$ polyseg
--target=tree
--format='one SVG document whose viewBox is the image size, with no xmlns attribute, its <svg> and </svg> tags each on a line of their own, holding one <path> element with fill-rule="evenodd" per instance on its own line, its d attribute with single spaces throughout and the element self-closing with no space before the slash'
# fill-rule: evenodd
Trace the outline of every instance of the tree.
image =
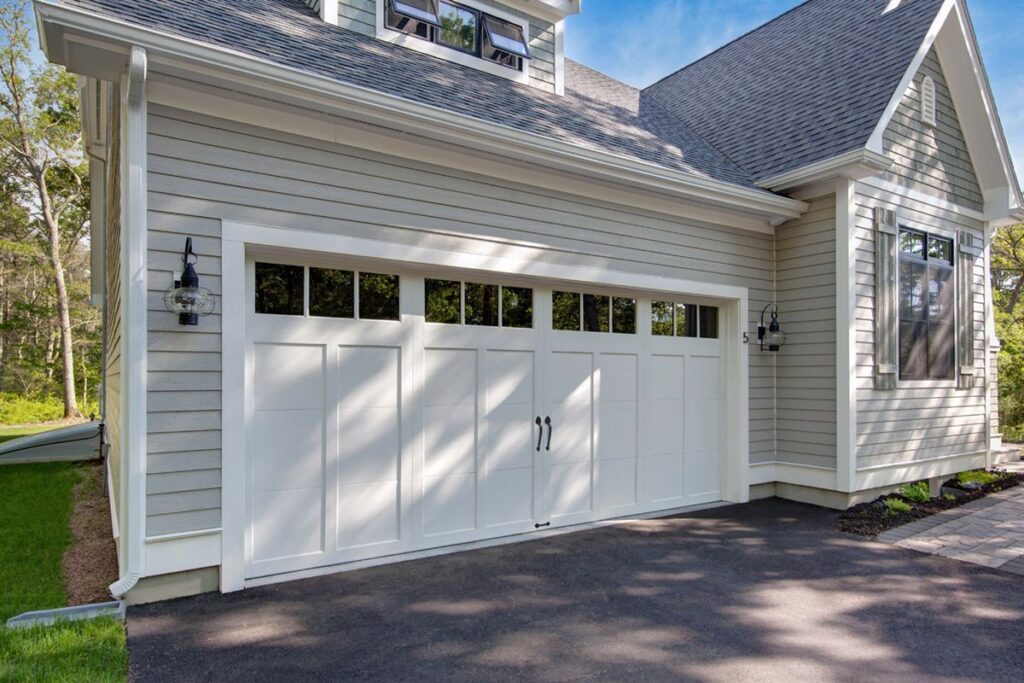
<svg viewBox="0 0 1024 683">
<path fill-rule="evenodd" d="M 80 417 L 76 395 L 73 332 L 65 259 L 84 237 L 87 225 L 88 188 L 84 179 L 87 175 L 82 154 L 75 78 L 61 68 L 50 65 L 34 67 L 31 59 L 28 21 L 25 2 L 13 0 L 0 5 L 0 150 L 11 173 L 8 185 L 18 204 L 28 212 L 27 241 L 37 247 L 45 260 L 54 289 L 57 332 L 62 376 L 62 395 L 65 417 Z"/>
</svg>

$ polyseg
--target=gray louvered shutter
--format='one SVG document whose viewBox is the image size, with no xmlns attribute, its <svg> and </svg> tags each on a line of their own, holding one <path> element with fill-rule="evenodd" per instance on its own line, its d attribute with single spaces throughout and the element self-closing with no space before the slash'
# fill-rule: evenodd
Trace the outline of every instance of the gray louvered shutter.
<svg viewBox="0 0 1024 683">
<path fill-rule="evenodd" d="M 972 232 L 960 230 L 958 244 L 957 279 L 958 314 L 957 329 L 958 353 L 957 364 L 957 385 L 959 389 L 972 389 L 975 385 L 975 358 L 974 339 L 975 321 L 974 298 L 974 270 L 977 259 L 981 257 L 982 249 Z"/>
<path fill-rule="evenodd" d="M 875 294 L 875 365 L 874 386 L 880 390 L 893 390 L 897 386 L 899 358 L 898 339 L 898 294 L 897 290 L 898 224 L 895 211 L 876 206 L 875 211 L 875 247 L 876 251 Z"/>
</svg>

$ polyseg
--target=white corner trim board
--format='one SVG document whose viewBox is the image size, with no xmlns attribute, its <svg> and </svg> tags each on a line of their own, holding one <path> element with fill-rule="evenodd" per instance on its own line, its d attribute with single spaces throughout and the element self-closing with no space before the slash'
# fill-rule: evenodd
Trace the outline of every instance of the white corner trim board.
<svg viewBox="0 0 1024 683">
<path fill-rule="evenodd" d="M 146 50 L 132 46 L 122 86 L 122 156 L 121 191 L 122 213 L 121 245 L 122 355 L 124 370 L 121 375 L 122 457 L 128 465 L 122 469 L 122 501 L 126 501 L 126 519 L 120 520 L 121 542 L 126 544 L 126 566 L 120 579 L 109 587 L 115 598 L 126 594 L 145 573 L 145 554 L 147 411 L 147 150 L 147 112 L 146 89 L 148 63 Z"/>
</svg>

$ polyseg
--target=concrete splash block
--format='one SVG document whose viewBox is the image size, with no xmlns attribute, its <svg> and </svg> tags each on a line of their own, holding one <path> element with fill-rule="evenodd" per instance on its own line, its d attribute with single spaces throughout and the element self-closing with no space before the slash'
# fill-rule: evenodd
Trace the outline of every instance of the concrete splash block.
<svg viewBox="0 0 1024 683">
<path fill-rule="evenodd" d="M 109 602 L 47 610 L 27 612 L 7 620 L 6 624 L 9 629 L 26 629 L 41 626 L 50 626 L 59 621 L 80 621 L 106 617 L 112 617 L 124 622 L 126 614 L 126 603 L 122 600 Z"/>
</svg>

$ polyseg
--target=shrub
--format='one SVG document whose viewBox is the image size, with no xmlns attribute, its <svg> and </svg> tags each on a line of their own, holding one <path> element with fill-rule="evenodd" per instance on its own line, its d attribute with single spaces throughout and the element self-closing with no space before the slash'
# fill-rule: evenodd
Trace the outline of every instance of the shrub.
<svg viewBox="0 0 1024 683">
<path fill-rule="evenodd" d="M 16 425 L 47 422 L 61 420 L 64 414 L 63 402 L 57 397 L 27 397 L 21 394 L 9 393 L 0 393 L 0 425 Z M 95 401 L 91 401 L 86 404 L 80 404 L 79 408 L 83 415 L 87 417 L 91 414 L 98 414 L 98 406 Z"/>
<path fill-rule="evenodd" d="M 899 495 L 908 500 L 916 502 L 927 502 L 931 499 L 930 488 L 926 482 L 917 482 L 919 483 L 905 485 L 899 491 Z"/>
<path fill-rule="evenodd" d="M 1024 426 L 1005 426 L 1001 429 L 1004 441 L 1011 443 L 1024 443 Z"/>
<path fill-rule="evenodd" d="M 973 484 L 982 485 L 988 485 L 1000 480 L 1002 478 L 1000 475 L 982 470 L 974 470 L 957 474 L 957 482 L 961 485 Z"/>
<path fill-rule="evenodd" d="M 906 514 L 911 512 L 913 508 L 909 503 L 898 498 L 887 498 L 882 501 L 886 509 L 885 516 L 896 516 L 900 514 Z"/>
</svg>

